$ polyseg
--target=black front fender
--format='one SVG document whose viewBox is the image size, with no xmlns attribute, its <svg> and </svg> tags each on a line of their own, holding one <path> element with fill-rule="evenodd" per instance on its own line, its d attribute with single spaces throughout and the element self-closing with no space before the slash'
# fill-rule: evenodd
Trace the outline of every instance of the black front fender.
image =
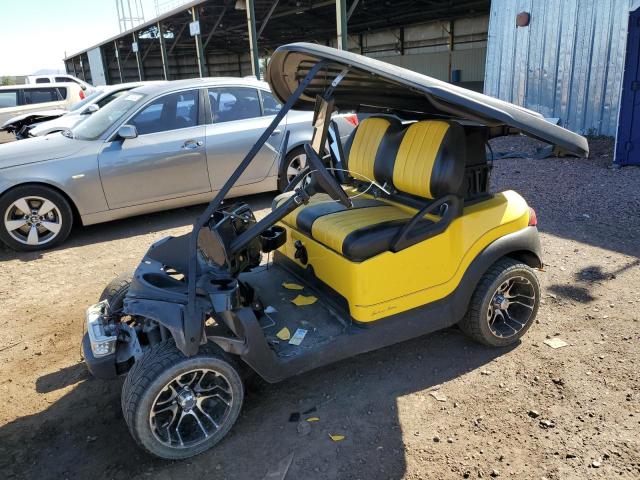
<svg viewBox="0 0 640 480">
<path fill-rule="evenodd" d="M 184 312 L 185 306 L 181 304 L 157 300 L 126 298 L 124 304 L 124 313 L 148 318 L 167 328 L 173 337 L 179 350 L 186 352 L 186 342 L 184 334 Z"/>
</svg>

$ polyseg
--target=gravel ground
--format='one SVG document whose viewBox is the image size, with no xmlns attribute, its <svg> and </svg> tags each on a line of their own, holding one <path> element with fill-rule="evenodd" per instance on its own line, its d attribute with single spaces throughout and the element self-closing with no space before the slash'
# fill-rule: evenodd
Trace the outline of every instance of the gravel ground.
<svg viewBox="0 0 640 480">
<path fill-rule="evenodd" d="M 0 469 L 4 478 L 76 479 L 183 478 L 259 479 L 293 453 L 288 479 L 446 479 L 473 478 L 560 479 L 609 478 L 634 479 L 640 478 L 640 348 L 640 168 L 610 169 L 611 145 L 608 140 L 594 139 L 591 158 L 507 159 L 495 160 L 494 189 L 517 189 L 537 211 L 546 267 L 540 274 L 543 298 L 537 322 L 518 347 L 492 350 L 472 343 L 453 328 L 333 365 L 275 385 L 258 385 L 249 392 L 242 415 L 229 436 L 212 451 L 184 462 L 164 462 L 148 457 L 135 447 L 124 425 L 119 404 L 120 381 L 106 382 L 88 378 L 79 354 L 85 306 L 96 301 L 104 285 L 118 272 L 134 267 L 151 242 L 166 235 L 184 233 L 201 207 L 175 210 L 76 230 L 65 247 L 39 254 L 18 254 L 0 249 L 0 438 Z M 307 435 L 300 436 L 288 415 L 316 406 L 319 420 Z M 534 152 L 536 144 L 520 137 L 493 141 L 493 150 Z M 271 195 L 248 198 L 260 216 L 265 214 Z M 556 350 L 543 342 L 557 336 L 570 345 Z M 334 444 L 328 434 L 344 434 L 345 440 Z"/>
</svg>

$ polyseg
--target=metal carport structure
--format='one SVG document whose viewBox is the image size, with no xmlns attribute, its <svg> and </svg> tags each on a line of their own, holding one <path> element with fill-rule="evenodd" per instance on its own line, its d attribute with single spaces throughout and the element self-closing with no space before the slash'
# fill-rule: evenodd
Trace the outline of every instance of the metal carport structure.
<svg viewBox="0 0 640 480">
<path fill-rule="evenodd" d="M 456 46 L 464 47 L 486 44 L 486 27 L 454 29 L 455 20 L 487 16 L 491 0 L 303 0 L 194 0 L 161 16 L 104 41 L 99 44 L 65 58 L 66 71 L 92 83 L 119 83 L 138 80 L 175 79 L 209 76 L 231 76 L 260 75 L 260 60 L 268 58 L 271 52 L 281 44 L 297 41 L 311 41 L 379 57 L 390 51 L 399 56 L 428 49 L 440 51 L 444 56 L 440 61 L 446 63 L 446 52 L 449 51 L 448 66 L 444 65 L 446 80 L 459 80 L 452 52 Z M 434 21 L 441 22 L 439 38 L 423 39 L 405 34 L 406 27 Z M 393 32 L 386 39 L 371 46 L 365 37 L 379 31 Z"/>
</svg>

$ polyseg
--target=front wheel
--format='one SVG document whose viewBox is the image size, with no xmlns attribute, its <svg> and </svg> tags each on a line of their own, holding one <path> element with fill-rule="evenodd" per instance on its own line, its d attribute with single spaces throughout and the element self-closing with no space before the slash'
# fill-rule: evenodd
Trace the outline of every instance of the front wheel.
<svg viewBox="0 0 640 480">
<path fill-rule="evenodd" d="M 0 212 L 2 219 L 0 226 L 0 239 L 12 249 L 22 251 L 34 251 L 53 247 L 63 242 L 70 233 L 73 220 L 73 214 L 68 201 L 58 192 L 48 187 L 37 185 L 22 185 L 11 190 L 0 198 Z"/>
<path fill-rule="evenodd" d="M 243 402 L 244 388 L 234 360 L 214 345 L 203 346 L 198 354 L 188 358 L 178 350 L 172 341 L 155 345 L 138 360 L 128 374 L 122 392 L 122 409 L 131 434 L 137 443 L 148 452 L 158 457 L 171 460 L 184 459 L 201 453 L 217 444 L 229 431 L 237 419 Z"/>
<path fill-rule="evenodd" d="M 538 280 L 533 270 L 528 266 L 513 259 L 505 258 L 495 263 L 485 274 L 481 279 L 472 297 L 468 311 L 459 324 L 462 331 L 473 339 L 488 346 L 501 347 L 515 343 L 523 336 L 533 323 L 539 306 L 540 296 L 540 289 Z"/>
</svg>

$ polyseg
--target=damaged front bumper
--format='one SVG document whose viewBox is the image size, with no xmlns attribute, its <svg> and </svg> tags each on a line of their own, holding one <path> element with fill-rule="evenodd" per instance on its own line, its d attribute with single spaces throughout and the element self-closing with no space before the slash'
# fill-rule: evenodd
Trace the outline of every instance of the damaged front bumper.
<svg viewBox="0 0 640 480">
<path fill-rule="evenodd" d="M 104 301 L 89 307 L 86 311 L 86 332 L 83 337 L 82 345 L 85 362 L 90 373 L 97 378 L 108 379 L 114 378 L 127 371 L 133 359 L 142 355 L 142 350 L 135 330 L 124 322 L 113 323 L 109 321 L 109 304 Z"/>
<path fill-rule="evenodd" d="M 86 309 L 86 328 L 87 332 L 84 334 L 82 343 L 84 359 L 88 369 L 93 376 L 104 379 L 115 378 L 117 374 L 115 356 L 117 337 L 114 332 L 107 332 L 105 325 L 105 316 L 108 306 L 107 302 L 101 302 Z"/>
</svg>

